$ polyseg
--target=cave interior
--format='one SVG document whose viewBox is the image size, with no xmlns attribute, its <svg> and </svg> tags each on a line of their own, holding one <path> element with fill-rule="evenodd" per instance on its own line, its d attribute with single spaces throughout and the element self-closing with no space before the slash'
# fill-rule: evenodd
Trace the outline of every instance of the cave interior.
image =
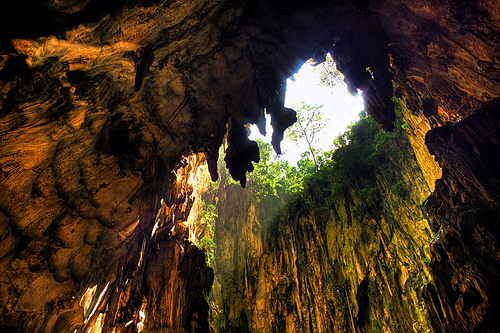
<svg viewBox="0 0 500 333">
<path fill-rule="evenodd" d="M 219 147 L 227 144 L 225 162 L 230 175 L 245 188 L 247 176 L 259 159 L 258 145 L 247 137 L 246 125 L 255 124 L 265 134 L 265 114 L 271 115 L 274 149 L 279 153 L 284 131 L 296 121 L 295 111 L 284 106 L 284 83 L 308 58 L 320 62 L 330 53 L 351 92 L 362 91 L 366 112 L 386 131 L 395 131 L 394 97 L 404 101 L 410 115 L 426 126 L 416 129 L 412 145 L 417 155 L 430 153 L 442 171 L 424 205 L 434 237 L 430 243 L 429 281 L 423 293 L 427 317 L 434 332 L 498 332 L 500 325 L 500 178 L 500 5 L 499 1 L 373 0 L 126 0 L 45 0 L 22 2 L 11 1 L 1 5 L 0 56 L 0 296 L 0 331 L 5 332 L 89 332 L 98 327 L 103 332 L 206 332 L 210 331 L 208 300 L 215 271 L 206 265 L 205 254 L 184 237 L 171 237 L 172 226 L 180 236 L 194 202 L 193 185 L 179 171 L 194 156 L 204 156 L 212 182 L 220 179 Z M 322 331 L 311 323 L 303 331 Z M 349 326 L 335 331 L 344 332 L 358 330 Z"/>
</svg>

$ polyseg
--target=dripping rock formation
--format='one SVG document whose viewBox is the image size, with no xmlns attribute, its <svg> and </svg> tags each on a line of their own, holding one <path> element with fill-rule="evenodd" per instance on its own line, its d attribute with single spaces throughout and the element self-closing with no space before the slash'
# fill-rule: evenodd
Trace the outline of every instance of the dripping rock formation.
<svg viewBox="0 0 500 333">
<path fill-rule="evenodd" d="M 406 118 L 419 120 L 418 135 L 409 138 L 419 162 L 424 161 L 427 147 L 444 172 L 425 205 L 435 236 L 430 244 L 432 280 L 424 293 L 432 327 L 436 332 L 494 332 L 500 327 L 499 242 L 500 205 L 499 126 L 499 54 L 500 6 L 497 1 L 386 0 L 382 1 L 337 0 L 257 0 L 116 0 L 104 2 L 96 0 L 8 2 L 0 6 L 0 270 L 0 330 L 11 332 L 72 332 L 101 327 L 106 331 L 208 331 L 206 299 L 214 274 L 205 263 L 205 254 L 190 243 L 188 217 L 197 190 L 183 173 L 198 163 L 182 157 L 205 152 L 212 180 L 218 179 L 217 155 L 229 125 L 231 158 L 226 161 L 231 174 L 244 185 L 246 173 L 258 159 L 255 144 L 248 140 L 242 126 L 254 122 L 266 133 L 264 113 L 272 114 L 276 150 L 281 133 L 294 119 L 293 111 L 282 106 L 283 82 L 309 57 L 319 61 L 330 52 L 352 93 L 362 90 L 367 112 L 388 131 L 394 129 L 393 91 L 411 111 Z M 421 166 L 428 183 L 433 183 L 431 166 Z"/>
</svg>

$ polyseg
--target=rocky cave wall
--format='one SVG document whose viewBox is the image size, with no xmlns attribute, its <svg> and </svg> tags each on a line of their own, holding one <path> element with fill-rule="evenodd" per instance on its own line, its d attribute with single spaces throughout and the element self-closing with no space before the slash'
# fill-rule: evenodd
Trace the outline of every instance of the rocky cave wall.
<svg viewBox="0 0 500 333">
<path fill-rule="evenodd" d="M 415 114 L 425 116 L 433 128 L 425 141 L 443 169 L 443 177 L 427 204 L 437 238 L 431 245 L 433 285 L 428 288 L 428 304 L 436 331 L 494 331 L 498 324 L 498 247 L 498 138 L 497 103 L 487 104 L 499 96 L 498 56 L 499 4 L 491 1 L 436 1 L 432 0 L 342 1 L 116 1 L 102 3 L 96 0 L 63 2 L 54 0 L 3 4 L 0 13 L 3 24 L 0 36 L 0 230 L 1 234 L 0 327 L 11 330 L 47 332 L 72 331 L 100 320 L 108 327 L 123 327 L 129 322 L 161 329 L 188 329 L 192 323 L 203 326 L 206 305 L 200 299 L 210 283 L 210 270 L 203 265 L 203 254 L 186 244 L 181 231 L 176 237 L 165 227 L 152 239 L 153 229 L 163 212 L 189 208 L 187 191 L 176 186 L 172 172 L 185 154 L 206 151 L 213 179 L 217 174 L 214 163 L 228 123 L 232 124 L 230 171 L 239 181 L 257 158 L 255 146 L 239 134 L 244 123 L 262 124 L 264 107 L 272 115 L 276 147 L 282 130 L 295 119 L 292 111 L 281 105 L 280 84 L 307 58 L 321 59 L 325 52 L 331 52 L 352 91 L 363 89 L 367 111 L 387 129 L 391 129 L 393 84 Z M 160 275 L 170 272 L 186 295 L 183 309 L 164 322 L 153 314 L 162 312 L 147 302 L 174 291 L 157 284 Z M 163 270 L 143 260 L 171 267 Z M 191 269 L 201 274 L 194 282 Z"/>
<path fill-rule="evenodd" d="M 215 332 L 425 332 L 431 331 L 429 317 L 424 305 L 424 286 L 431 279 L 426 265 L 429 260 L 429 243 L 432 237 L 428 218 L 421 204 L 432 191 L 410 144 L 409 136 L 419 136 L 417 118 L 403 129 L 397 129 L 398 137 L 379 143 L 374 164 L 343 188 L 341 178 L 319 176 L 307 181 L 303 195 L 288 202 L 274 196 L 262 197 L 252 176 L 246 190 L 228 182 L 228 175 L 221 177 L 218 188 L 202 195 L 205 203 L 210 203 L 217 207 L 217 216 L 213 223 L 215 247 L 214 282 L 211 300 L 211 322 Z M 425 169 L 432 170 L 431 184 L 440 176 L 440 170 L 428 152 L 425 157 Z M 351 150 L 335 163 L 347 162 L 349 157 L 357 159 L 357 169 L 365 156 L 353 156 L 357 151 Z M 366 131 L 371 140 L 367 145 L 373 144 L 375 133 Z M 347 170 L 354 171 L 350 165 Z"/>
</svg>

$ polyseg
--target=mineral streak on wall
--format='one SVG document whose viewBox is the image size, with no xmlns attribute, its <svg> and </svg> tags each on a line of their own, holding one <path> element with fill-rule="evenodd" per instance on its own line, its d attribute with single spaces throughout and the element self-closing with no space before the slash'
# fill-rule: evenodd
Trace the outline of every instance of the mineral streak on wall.
<svg viewBox="0 0 500 333">
<path fill-rule="evenodd" d="M 187 329 L 206 322 L 201 298 L 211 279 L 201 254 L 182 240 L 165 234 L 159 246 L 145 248 L 151 261 L 166 265 L 163 275 L 174 276 L 179 290 L 189 290 L 189 309 L 199 308 L 196 315 L 187 310 L 153 310 L 151 301 L 163 292 L 162 299 L 178 299 L 156 283 L 159 268 L 148 265 L 134 273 L 142 253 L 144 238 L 151 234 L 161 202 L 175 183 L 173 173 L 185 155 L 207 152 L 210 176 L 217 179 L 217 152 L 229 124 L 232 157 L 228 161 L 229 172 L 242 181 L 257 157 L 256 147 L 242 135 L 245 123 L 263 124 L 264 107 L 272 115 L 276 147 L 281 133 L 294 119 L 293 111 L 282 106 L 281 84 L 307 59 L 331 53 L 352 91 L 363 90 L 367 110 L 385 129 L 393 129 L 393 86 L 415 116 L 424 117 L 431 129 L 425 142 L 444 172 L 426 206 L 436 236 L 431 245 L 431 274 L 434 281 L 425 293 L 434 329 L 445 332 L 495 331 L 499 326 L 500 264 L 498 259 L 499 187 L 498 99 L 499 95 L 499 5 L 497 1 L 388 0 L 384 1 L 335 0 L 297 1 L 190 0 L 70 1 L 47 0 L 24 2 L 11 1 L 0 5 L 0 272 L 0 327 L 5 330 L 51 332 L 84 327 L 88 310 L 103 314 L 104 308 L 85 307 L 81 297 L 96 285 L 94 296 L 115 297 L 127 279 L 141 275 L 141 293 L 127 299 L 124 310 L 105 308 L 110 325 L 121 324 L 118 319 L 144 321 L 138 311 L 146 305 L 144 326 Z M 200 265 L 199 285 L 191 290 L 189 270 Z M 422 152 L 422 138 L 414 142 L 415 152 Z"/>
</svg>

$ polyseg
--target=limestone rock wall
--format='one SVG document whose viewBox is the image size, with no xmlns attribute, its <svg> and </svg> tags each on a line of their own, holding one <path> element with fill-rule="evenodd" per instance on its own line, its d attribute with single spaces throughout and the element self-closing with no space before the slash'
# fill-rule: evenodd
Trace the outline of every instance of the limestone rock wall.
<svg viewBox="0 0 500 333">
<path fill-rule="evenodd" d="M 423 113 L 434 128 L 449 121 L 456 122 L 471 114 L 483 103 L 498 97 L 499 92 L 497 59 L 498 55 L 499 30 L 498 3 L 486 1 L 449 1 L 444 3 L 432 0 L 417 1 L 371 1 L 369 8 L 370 13 L 379 23 L 390 37 L 392 46 L 391 51 L 396 80 L 403 89 L 402 93 L 408 97 L 409 109 Z"/>
<path fill-rule="evenodd" d="M 423 332 L 431 330 L 429 318 L 424 305 L 423 288 L 431 279 L 426 265 L 430 261 L 428 244 L 432 237 L 428 219 L 422 205 L 430 189 L 404 130 L 400 128 L 398 139 L 389 139 L 382 147 L 373 169 L 357 176 L 357 181 L 348 183 L 345 192 L 335 193 L 342 180 L 323 175 L 307 182 L 305 196 L 289 203 L 277 216 L 269 215 L 269 206 L 279 206 L 280 202 L 260 202 L 256 197 L 251 181 L 247 191 L 222 181 L 216 195 L 218 216 L 214 227 L 216 248 L 215 277 L 212 295 L 212 324 L 217 332 Z M 347 158 L 337 163 L 347 162 Z"/>
<path fill-rule="evenodd" d="M 136 332 L 144 329 L 159 332 L 171 330 L 183 332 L 193 325 L 200 331 L 208 332 L 208 304 L 204 296 L 210 292 L 214 273 L 207 265 L 204 251 L 189 241 L 190 227 L 187 221 L 189 213 L 195 198 L 195 192 L 189 178 L 205 160 L 196 155 L 189 159 L 185 159 L 177 171 L 177 179 L 156 206 L 156 212 L 152 212 L 147 224 L 138 219 L 121 230 L 109 228 L 102 230 L 100 224 L 86 226 L 81 218 L 72 220 L 68 215 L 65 221 L 58 220 L 57 225 L 44 236 L 60 235 L 48 244 L 43 244 L 43 238 L 25 238 L 19 254 L 7 248 L 2 259 L 3 270 L 7 273 L 2 276 L 2 302 L 3 306 L 0 325 L 6 331 L 52 332 L 95 331 Z M 15 238 L 15 233 L 7 229 L 7 239 L 3 244 L 15 248 L 21 245 Z M 6 226 L 9 219 L 3 219 Z"/>
<path fill-rule="evenodd" d="M 497 253 L 499 230 L 499 168 L 500 164 L 499 155 L 499 102 L 495 101 L 459 123 L 435 129 L 428 133 L 426 140 L 437 160 L 443 169 L 443 176 L 436 184 L 436 189 L 425 204 L 433 222 L 432 227 L 436 235 L 431 245 L 432 262 L 429 269 L 436 278 L 426 291 L 426 296 L 437 332 L 455 331 L 460 332 L 480 331 L 485 332 L 494 332 L 498 330 L 498 314 L 500 295 L 500 287 L 494 282 L 500 269 Z M 448 281 L 440 277 L 448 276 Z"/>
</svg>

